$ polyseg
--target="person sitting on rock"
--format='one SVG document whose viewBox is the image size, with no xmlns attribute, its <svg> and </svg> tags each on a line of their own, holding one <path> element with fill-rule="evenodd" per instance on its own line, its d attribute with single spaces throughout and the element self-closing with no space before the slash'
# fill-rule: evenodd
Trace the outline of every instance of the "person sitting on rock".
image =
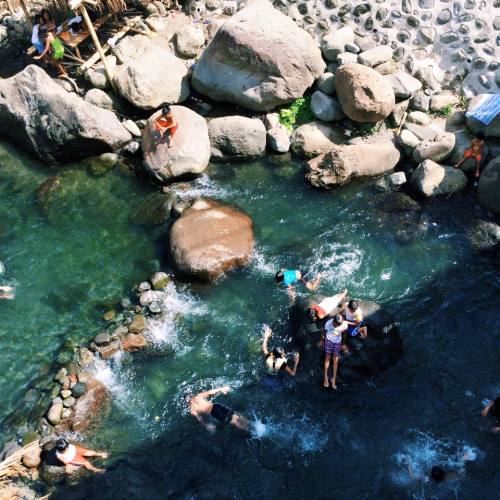
<svg viewBox="0 0 500 500">
<path fill-rule="evenodd" d="M 262 347 L 262 351 L 265 357 L 266 366 L 268 374 L 273 377 L 277 377 L 282 373 L 286 373 L 291 377 L 295 377 L 300 358 L 299 353 L 296 353 L 294 359 L 294 365 L 293 369 L 289 367 L 285 353 L 282 347 L 275 347 L 272 352 L 269 351 L 268 346 L 269 339 L 272 335 L 272 330 L 266 325 L 264 328 L 264 335 Z"/>
<path fill-rule="evenodd" d="M 39 60 L 43 58 L 47 55 L 51 56 L 50 62 L 59 72 L 59 77 L 66 77 L 68 76 L 62 64 L 61 63 L 64 56 L 64 46 L 60 39 L 54 33 L 50 31 L 40 30 L 42 43 L 46 44 L 43 52 L 37 56 L 34 57 L 35 60 Z"/>
<path fill-rule="evenodd" d="M 346 297 L 347 293 L 347 288 L 344 291 L 331 297 L 327 297 L 320 301 L 319 304 L 314 304 L 308 309 L 308 313 L 309 318 L 313 321 L 321 320 L 328 316 L 333 316 L 338 314 L 341 308 L 342 304 Z"/>
<path fill-rule="evenodd" d="M 323 386 L 328 389 L 329 385 L 329 379 L 328 375 L 331 357 L 333 357 L 333 376 L 331 380 L 333 389 L 337 389 L 336 379 L 337 375 L 339 358 L 341 351 L 347 349 L 343 342 L 343 334 L 348 330 L 348 324 L 340 314 L 339 313 L 325 323 L 325 334 L 323 341 L 325 354 L 324 367 L 324 379 Z"/>
<path fill-rule="evenodd" d="M 489 402 L 482 411 L 482 416 L 486 417 L 487 416 L 492 416 L 496 418 L 497 422 L 500 420 L 500 397 L 496 397 L 494 401 Z M 492 432 L 499 433 L 500 431 L 500 426 L 496 426 L 491 428 Z"/>
<path fill-rule="evenodd" d="M 235 413 L 233 410 L 220 403 L 214 403 L 209 399 L 219 394 L 228 394 L 232 389 L 228 386 L 223 387 L 201 392 L 191 398 L 189 402 L 191 415 L 197 419 L 199 423 L 205 427 L 210 432 L 215 432 L 216 428 L 216 424 L 206 421 L 210 418 L 216 421 L 222 426 L 231 425 L 236 428 L 245 432 L 250 433 L 250 422 L 244 417 Z"/>
<path fill-rule="evenodd" d="M 106 453 L 93 451 L 78 445 L 70 444 L 64 437 L 57 440 L 55 447 L 57 460 L 65 464 L 67 474 L 73 472 L 73 467 L 83 467 L 88 470 L 97 473 L 104 472 L 104 469 L 95 468 L 86 458 L 95 457 L 106 459 L 108 455 Z"/>
<path fill-rule="evenodd" d="M 8 299 L 10 300 L 15 298 L 14 289 L 12 286 L 7 285 L 3 285 L 1 286 L 0 287 L 0 299 Z"/>
<path fill-rule="evenodd" d="M 158 145 L 160 143 L 166 138 L 168 147 L 169 149 L 171 147 L 171 143 L 176 132 L 179 126 L 177 122 L 175 122 L 171 109 L 169 105 L 164 105 L 161 110 L 161 114 L 156 118 L 154 123 L 155 129 L 153 136 Z"/>
<path fill-rule="evenodd" d="M 351 300 L 345 303 L 343 309 L 343 315 L 348 325 L 348 334 L 352 336 L 357 336 L 358 334 L 363 338 L 367 338 L 367 327 L 364 325 L 362 312 L 357 300 Z"/>
<path fill-rule="evenodd" d="M 475 177 L 478 178 L 480 177 L 480 169 L 483 156 L 483 151 L 485 143 L 485 133 L 481 132 L 476 133 L 474 139 L 472 140 L 470 148 L 466 149 L 463 154 L 463 158 L 453 167 L 458 168 L 468 159 L 471 158 L 475 158 L 476 164 Z"/>
</svg>

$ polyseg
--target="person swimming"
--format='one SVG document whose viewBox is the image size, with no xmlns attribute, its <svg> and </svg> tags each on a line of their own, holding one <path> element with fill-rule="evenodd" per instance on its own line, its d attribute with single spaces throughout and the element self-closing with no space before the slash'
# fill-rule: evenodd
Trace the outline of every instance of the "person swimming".
<svg viewBox="0 0 500 500">
<path fill-rule="evenodd" d="M 218 403 L 214 403 L 209 399 L 219 394 L 228 394 L 232 389 L 228 386 L 223 387 L 201 392 L 190 398 L 189 402 L 190 406 L 190 414 L 197 419 L 199 423 L 205 427 L 210 432 L 215 432 L 216 428 L 216 424 L 206 421 L 210 418 L 216 421 L 222 426 L 231 425 L 237 429 L 245 432 L 250 433 L 250 422 L 244 417 L 235 413 L 233 410 L 222 404 Z"/>
<path fill-rule="evenodd" d="M 0 299 L 4 299 L 11 300 L 15 298 L 14 288 L 11 286 L 7 285 L 3 285 L 1 286 L 0 287 Z"/>
<path fill-rule="evenodd" d="M 312 321 L 315 321 L 323 319 L 328 316 L 334 316 L 338 314 L 341 310 L 342 304 L 346 297 L 347 293 L 347 288 L 344 291 L 340 293 L 333 296 L 322 299 L 318 304 L 314 304 L 308 309 L 307 313 L 309 317 Z"/>
<path fill-rule="evenodd" d="M 286 287 L 290 287 L 299 283 L 303 283 L 307 289 L 313 291 L 317 289 L 320 283 L 321 279 L 321 273 L 312 281 L 308 281 L 300 270 L 279 270 L 275 275 L 275 280 L 278 285 L 282 284 L 286 286 Z"/>
<path fill-rule="evenodd" d="M 294 357 L 294 364 L 293 368 L 290 368 L 284 351 L 282 347 L 275 347 L 271 352 L 268 348 L 268 344 L 269 340 L 272 335 L 272 331 L 268 326 L 264 326 L 264 333 L 262 349 L 265 359 L 267 374 L 274 378 L 279 376 L 280 374 L 285 373 L 291 377 L 295 377 L 300 359 L 299 353 L 296 353 Z"/>
<path fill-rule="evenodd" d="M 484 408 L 481 413 L 483 417 L 490 416 L 495 417 L 498 423 L 500 420 L 500 397 L 496 397 L 494 401 L 489 402 Z M 500 426 L 494 426 L 491 430 L 495 433 L 500 433 Z"/>
</svg>

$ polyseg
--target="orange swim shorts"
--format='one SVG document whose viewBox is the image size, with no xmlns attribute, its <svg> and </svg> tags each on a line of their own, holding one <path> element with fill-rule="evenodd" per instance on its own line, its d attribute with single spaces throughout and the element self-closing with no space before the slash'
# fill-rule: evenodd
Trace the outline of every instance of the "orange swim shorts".
<svg viewBox="0 0 500 500">
<path fill-rule="evenodd" d="M 468 158 L 475 158 L 478 163 L 480 163 L 483 155 L 475 153 L 469 148 L 464 151 L 463 157 L 467 159 Z"/>
</svg>

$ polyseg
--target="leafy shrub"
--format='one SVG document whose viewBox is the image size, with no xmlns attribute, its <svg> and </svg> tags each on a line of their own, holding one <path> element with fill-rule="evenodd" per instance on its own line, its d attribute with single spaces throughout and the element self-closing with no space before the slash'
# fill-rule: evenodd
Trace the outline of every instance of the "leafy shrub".
<svg viewBox="0 0 500 500">
<path fill-rule="evenodd" d="M 441 116 L 445 117 L 449 116 L 452 112 L 453 110 L 453 106 L 451 105 L 447 105 L 445 106 L 439 110 L 437 114 Z"/>
<path fill-rule="evenodd" d="M 290 107 L 281 109 L 279 113 L 279 122 L 291 131 L 296 127 L 300 125 L 311 121 L 315 118 L 310 109 L 310 96 L 306 97 L 302 97 L 295 100 Z"/>
</svg>

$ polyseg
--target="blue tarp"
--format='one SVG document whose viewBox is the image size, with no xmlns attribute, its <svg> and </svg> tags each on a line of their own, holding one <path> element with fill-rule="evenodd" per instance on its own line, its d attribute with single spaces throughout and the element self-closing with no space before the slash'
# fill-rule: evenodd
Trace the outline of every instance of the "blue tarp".
<svg viewBox="0 0 500 500">
<path fill-rule="evenodd" d="M 471 111 L 466 113 L 467 117 L 476 119 L 485 125 L 489 125 L 493 120 L 496 116 L 500 114 L 500 94 L 484 94 L 482 98 L 478 105 Z"/>
</svg>

